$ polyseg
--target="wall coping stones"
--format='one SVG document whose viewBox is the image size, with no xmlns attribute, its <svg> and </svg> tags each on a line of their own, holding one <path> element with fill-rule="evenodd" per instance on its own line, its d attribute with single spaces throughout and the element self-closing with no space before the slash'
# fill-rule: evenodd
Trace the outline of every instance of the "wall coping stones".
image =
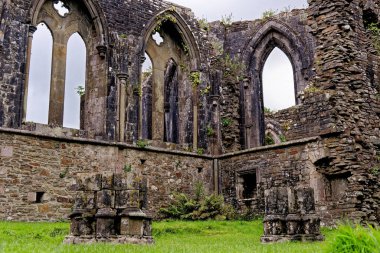
<svg viewBox="0 0 380 253">
<path fill-rule="evenodd" d="M 84 138 L 80 137 L 56 136 L 48 134 L 37 133 L 24 130 L 5 128 L 0 127 L 0 133 L 9 133 L 21 135 L 47 139 L 75 143 L 87 144 L 105 146 L 111 146 L 118 147 L 124 149 L 130 149 L 151 152 L 170 154 L 190 157 L 206 159 L 212 160 L 214 157 L 210 155 L 201 155 L 194 153 L 167 149 L 148 146 L 144 148 L 140 148 L 136 146 L 129 144 L 118 142 L 97 140 Z"/>
<path fill-rule="evenodd" d="M 214 159 L 223 159 L 241 155 L 253 153 L 282 148 L 319 141 L 322 139 L 322 136 L 316 136 L 285 142 L 284 143 L 271 145 L 253 148 L 249 149 L 225 154 L 217 156 L 209 155 L 201 155 L 194 153 L 167 149 L 148 146 L 149 147 L 142 148 L 129 144 L 118 142 L 106 141 L 89 139 L 78 137 L 56 136 L 48 134 L 37 133 L 24 130 L 15 129 L 7 128 L 0 127 L 0 133 L 9 133 L 48 139 L 67 142 L 87 144 L 106 146 L 113 146 L 126 149 L 130 149 L 144 151 L 177 155 L 198 158 L 213 160 Z"/>
<path fill-rule="evenodd" d="M 282 148 L 286 148 L 291 146 L 295 146 L 300 144 L 304 144 L 312 142 L 320 141 L 322 139 L 321 136 L 313 136 L 315 137 L 311 137 L 290 141 L 279 144 L 277 144 L 266 146 L 258 147 L 240 151 L 238 151 L 226 154 L 216 157 L 215 158 L 219 159 L 223 159 L 241 155 L 253 153 Z"/>
</svg>

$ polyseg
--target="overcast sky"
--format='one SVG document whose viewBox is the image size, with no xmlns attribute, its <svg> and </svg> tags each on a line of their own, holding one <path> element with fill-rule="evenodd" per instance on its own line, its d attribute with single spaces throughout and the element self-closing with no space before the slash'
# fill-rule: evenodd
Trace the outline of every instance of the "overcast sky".
<svg viewBox="0 0 380 253">
<path fill-rule="evenodd" d="M 27 113 L 27 121 L 31 121 L 46 124 L 48 120 L 48 109 L 49 103 L 52 41 L 50 33 L 46 26 L 39 25 L 33 39 Z M 303 8 L 307 7 L 307 0 L 206 0 L 173 0 L 171 2 L 191 8 L 194 12 L 196 17 L 201 18 L 206 18 L 209 22 L 219 20 L 224 16 L 232 15 L 233 20 L 237 21 L 242 20 L 252 20 L 262 17 L 262 13 L 268 10 L 281 11 L 286 9 Z M 275 49 L 269 57 L 264 68 L 263 78 L 264 88 L 264 103 L 266 107 L 276 110 L 289 107 L 295 104 L 292 67 L 286 56 L 279 49 Z M 76 92 L 75 88 L 79 86 L 85 86 L 85 52 L 83 42 L 79 36 L 74 35 L 69 42 L 67 65 L 64 118 L 64 126 L 75 128 L 79 128 L 79 96 Z"/>
</svg>

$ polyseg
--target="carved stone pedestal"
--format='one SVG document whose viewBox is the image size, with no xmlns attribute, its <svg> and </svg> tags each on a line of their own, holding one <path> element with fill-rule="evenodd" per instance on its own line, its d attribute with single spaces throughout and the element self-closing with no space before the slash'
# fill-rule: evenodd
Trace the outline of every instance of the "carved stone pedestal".
<svg viewBox="0 0 380 253">
<path fill-rule="evenodd" d="M 264 236 L 261 237 L 261 241 L 264 243 L 291 241 L 320 241 L 324 239 L 320 232 L 320 219 L 315 215 L 314 196 L 314 192 L 312 188 L 305 188 L 291 189 L 283 187 L 275 188 L 265 191 L 265 206 L 266 214 L 264 220 Z"/>
<path fill-rule="evenodd" d="M 71 223 L 70 236 L 66 237 L 64 242 L 70 244 L 85 244 L 98 243 L 137 244 L 150 244 L 154 243 L 152 236 L 151 229 L 152 219 L 140 209 L 139 197 L 140 193 L 139 187 L 140 183 L 135 180 L 129 178 L 125 175 L 117 174 L 113 174 L 103 175 L 98 174 L 94 175 L 84 175 L 78 177 L 76 184 L 71 187 L 77 192 L 72 214 L 70 215 Z"/>
</svg>

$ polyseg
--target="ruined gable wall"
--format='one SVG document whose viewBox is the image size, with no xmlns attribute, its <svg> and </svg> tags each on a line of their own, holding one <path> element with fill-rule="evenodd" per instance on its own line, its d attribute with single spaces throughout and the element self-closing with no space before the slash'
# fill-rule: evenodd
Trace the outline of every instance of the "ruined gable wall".
<svg viewBox="0 0 380 253">
<path fill-rule="evenodd" d="M 309 81 L 314 88 L 304 94 L 300 105 L 276 113 L 267 118 L 276 121 L 289 140 L 316 135 L 322 136 L 323 147 L 326 151 L 325 156 L 301 162 L 310 165 L 313 172 L 301 172 L 295 167 L 289 166 L 286 159 L 293 156 L 287 154 L 281 160 L 281 155 L 275 152 L 271 153 L 267 150 L 257 150 L 247 151 L 246 157 L 232 158 L 231 163 L 224 158 L 221 162 L 221 170 L 227 172 L 231 179 L 227 179 L 226 187 L 224 193 L 227 198 L 232 195 L 232 199 L 238 195 L 233 191 L 237 186 L 236 175 L 244 164 L 234 165 L 242 159 L 248 170 L 257 168 L 264 171 L 260 176 L 269 179 L 269 184 L 259 186 L 271 189 L 271 184 L 284 185 L 303 184 L 312 186 L 315 191 L 317 209 L 325 224 L 346 217 L 357 220 L 379 222 L 380 218 L 379 203 L 379 154 L 380 138 L 379 129 L 378 72 L 378 54 L 374 47 L 374 42 L 363 22 L 371 11 L 378 17 L 379 10 L 378 1 L 309 1 L 307 24 L 315 41 L 313 70 L 316 75 Z M 291 182 L 276 172 L 285 170 L 290 174 L 298 173 L 305 181 L 295 178 Z M 290 164 L 302 161 L 302 155 L 301 158 L 292 158 Z M 291 152 L 292 148 L 288 147 L 281 152 Z M 258 209 L 262 206 L 258 203 L 252 206 Z M 333 191 L 339 194 L 336 196 L 332 195 Z M 229 177 L 222 176 L 222 181 Z"/>
<path fill-rule="evenodd" d="M 244 102 L 245 90 L 252 89 L 249 93 L 254 93 L 261 89 L 261 87 L 247 87 L 253 78 L 250 73 L 253 69 L 246 60 L 251 60 L 256 49 L 251 49 L 251 45 L 260 44 L 261 38 L 269 32 L 274 31 L 288 35 L 289 30 L 280 30 L 283 29 L 290 29 L 297 37 L 303 43 L 290 45 L 303 53 L 304 61 L 308 61 L 308 63 L 303 62 L 296 64 L 305 66 L 301 73 L 309 82 L 314 74 L 312 65 L 315 43 L 313 36 L 309 33 L 310 29 L 307 25 L 308 10 L 294 10 L 290 12 L 284 12 L 268 18 L 252 21 L 235 22 L 230 25 L 219 22 L 212 23 L 209 35 L 209 39 L 213 48 L 211 60 L 213 64 L 213 68 L 219 69 L 224 74 L 220 88 L 221 102 L 221 121 L 230 121 L 230 124 L 222 124 L 223 150 L 227 152 L 239 150 L 247 148 L 244 138 L 245 125 L 249 125 L 245 115 L 246 108 Z M 301 121 L 297 114 L 292 112 L 289 116 L 294 117 L 295 125 L 303 129 L 313 129 L 306 133 L 301 130 L 294 132 L 292 139 L 289 135 L 289 140 L 303 138 L 314 135 L 319 130 L 316 125 L 315 121 L 310 119 Z M 260 114 L 262 101 L 262 96 L 261 91 L 253 98 L 246 98 L 257 107 L 252 114 Z M 300 111 L 307 111 L 315 101 L 306 102 L 305 106 Z M 277 24 L 272 30 L 265 27 L 271 22 Z M 265 131 L 264 126 L 256 126 L 261 131 Z M 320 131 L 324 131 L 326 127 L 322 126 Z M 261 120 L 257 119 L 255 125 Z M 291 54 L 295 52 L 287 52 Z"/>
</svg>

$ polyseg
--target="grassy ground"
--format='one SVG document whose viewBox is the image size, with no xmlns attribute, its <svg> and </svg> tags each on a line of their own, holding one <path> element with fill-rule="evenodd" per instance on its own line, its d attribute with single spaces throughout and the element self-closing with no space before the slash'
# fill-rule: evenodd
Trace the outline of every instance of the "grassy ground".
<svg viewBox="0 0 380 253">
<path fill-rule="evenodd" d="M 151 252 L 180 253 L 185 252 L 198 253 L 207 253 L 256 252 L 265 253 L 274 252 L 283 253 L 288 252 L 305 253 L 314 252 L 312 253 L 323 252 L 326 250 L 327 243 L 290 243 L 263 245 L 259 242 L 263 229 L 261 221 L 243 222 L 244 221 L 224 222 L 216 222 L 212 221 L 202 222 L 191 222 L 172 221 L 168 222 L 158 222 L 154 223 L 154 236 L 156 243 L 151 246 L 121 245 L 65 245 L 61 243 L 69 231 L 69 223 L 29 223 L 7 222 L 0 222 L 0 252 L 16 253 L 21 252 L 51 253 L 56 252 L 76 252 L 80 253 L 91 252 L 100 252 L 104 253 L 119 252 L 136 252 L 147 253 Z M 331 240 L 333 231 L 324 230 L 327 241 Z"/>
</svg>

